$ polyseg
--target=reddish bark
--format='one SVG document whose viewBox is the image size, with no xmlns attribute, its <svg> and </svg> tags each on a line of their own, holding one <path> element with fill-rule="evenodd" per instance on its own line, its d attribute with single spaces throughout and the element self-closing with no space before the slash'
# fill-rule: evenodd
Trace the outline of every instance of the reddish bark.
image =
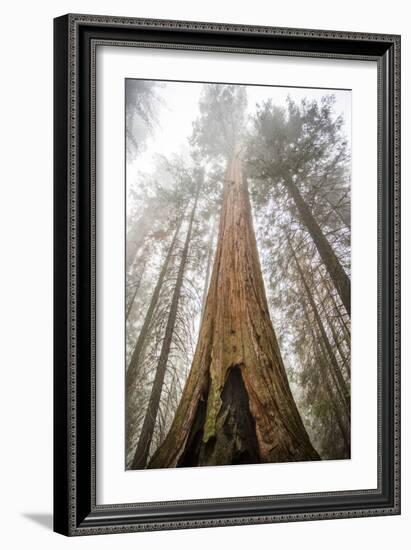
<svg viewBox="0 0 411 550">
<path fill-rule="evenodd" d="M 240 158 L 235 157 L 228 165 L 219 229 L 219 234 L 212 275 L 193 364 L 171 428 L 165 440 L 151 460 L 149 468 L 185 466 L 312 460 L 320 459 L 309 439 L 291 393 L 274 330 L 270 319 L 253 226 L 248 190 L 242 175 Z"/>
</svg>

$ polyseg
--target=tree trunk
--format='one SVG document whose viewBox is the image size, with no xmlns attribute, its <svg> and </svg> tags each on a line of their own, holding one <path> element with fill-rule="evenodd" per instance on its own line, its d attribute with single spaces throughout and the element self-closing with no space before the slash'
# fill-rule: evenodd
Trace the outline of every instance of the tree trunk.
<svg viewBox="0 0 411 550">
<path fill-rule="evenodd" d="M 130 298 L 129 303 L 126 310 L 126 319 L 127 321 L 129 317 L 132 309 L 133 309 L 134 302 L 141 285 L 142 280 L 144 275 L 146 265 L 146 261 L 140 271 L 140 272 L 136 282 L 134 283 L 134 287 L 131 299 Z"/>
<path fill-rule="evenodd" d="M 151 226 L 152 220 L 150 216 L 146 215 L 142 219 L 138 220 L 132 225 L 127 234 L 126 243 L 126 271 L 128 271 L 131 267 L 134 262 L 139 251 L 143 245 L 147 234 Z"/>
<path fill-rule="evenodd" d="M 288 243 L 300 277 L 307 297 L 314 315 L 318 327 L 320 332 L 323 345 L 329 358 L 329 363 L 336 383 L 337 389 L 340 393 L 348 418 L 350 418 L 350 393 L 343 377 L 337 360 L 325 329 L 324 325 L 320 316 L 315 302 L 295 252 L 291 241 L 289 237 L 287 237 Z"/>
<path fill-rule="evenodd" d="M 169 264 L 174 251 L 175 246 L 182 222 L 182 217 L 177 225 L 170 245 L 162 266 L 156 285 L 154 289 L 146 315 L 130 360 L 126 375 L 126 419 L 127 441 L 131 441 L 133 429 L 133 419 L 135 415 L 135 409 L 133 397 L 133 393 L 137 382 L 141 356 L 145 346 L 148 337 L 150 333 L 150 329 L 155 310 L 157 306 L 158 301 L 163 283 L 168 270 Z"/>
<path fill-rule="evenodd" d="M 308 230 L 327 269 L 333 281 L 348 315 L 350 315 L 351 307 L 351 298 L 350 281 L 341 264 L 327 240 L 296 185 L 288 175 L 283 180 L 286 188 L 294 202 L 300 215 L 302 221 Z"/>
<path fill-rule="evenodd" d="M 197 206 L 200 186 L 198 186 L 191 214 L 184 246 L 182 253 L 178 272 L 167 321 L 165 333 L 160 354 L 147 409 L 132 465 L 132 469 L 140 469 L 146 466 L 148 456 L 155 426 L 166 370 L 177 314 L 178 306 L 188 254 L 189 245 L 191 240 L 194 218 Z"/>
<path fill-rule="evenodd" d="M 336 401 L 335 396 L 332 390 L 326 369 L 323 362 L 327 359 L 321 354 L 317 356 L 317 360 L 320 365 L 322 372 L 322 376 L 331 404 L 337 423 L 339 429 L 342 437 L 347 458 L 350 457 L 350 434 L 342 415 L 339 405 Z"/>
<path fill-rule="evenodd" d="M 331 330 L 334 342 L 340 356 L 343 362 L 344 367 L 348 375 L 351 376 L 350 355 L 350 347 L 348 343 L 348 353 L 344 352 L 341 342 L 341 338 L 339 332 L 335 326 L 333 319 L 330 319 L 327 311 L 324 302 L 322 302 L 322 309 L 327 319 L 327 323 Z M 337 323 L 340 327 L 340 332 L 345 330 L 340 326 L 341 320 L 341 314 L 336 305 L 330 290 L 323 272 L 320 269 L 320 276 L 322 284 L 325 286 L 326 290 L 327 296 L 331 301 L 335 312 L 338 317 L 338 321 Z M 344 343 L 347 344 L 346 339 L 344 335 Z"/>
<path fill-rule="evenodd" d="M 318 340 L 314 330 L 312 324 L 307 308 L 307 306 L 303 299 L 302 306 L 303 304 L 304 315 L 307 323 L 307 327 L 312 339 L 315 352 L 315 359 L 320 368 L 321 378 L 325 386 L 326 392 L 329 398 L 344 444 L 347 456 L 350 456 L 350 435 L 342 416 L 339 403 L 337 402 L 329 380 L 329 369 L 327 369 L 326 358 L 320 350 L 318 344 Z"/>
<path fill-rule="evenodd" d="M 333 322 L 329 317 L 327 312 L 323 306 L 324 315 L 327 317 L 327 323 L 330 328 L 333 337 L 333 341 L 335 346 L 342 361 L 342 363 L 347 374 L 349 376 L 351 375 L 350 360 L 350 353 L 346 354 L 342 348 L 339 336 Z"/>
<path fill-rule="evenodd" d="M 206 271 L 206 275 L 205 279 L 202 299 L 201 314 L 201 319 L 203 318 L 204 314 L 206 301 L 211 271 L 212 261 L 213 248 L 215 228 L 216 222 L 216 217 L 213 217 L 213 219 L 210 237 L 208 245 L 207 256 Z"/>
<path fill-rule="evenodd" d="M 219 235 L 210 285 L 193 363 L 173 423 L 166 438 L 149 463 L 150 468 L 312 460 L 320 459 L 312 446 L 293 399 L 269 314 L 253 226 L 247 186 L 242 176 L 240 159 L 236 156 L 228 164 L 219 228 Z"/>
<path fill-rule="evenodd" d="M 338 315 L 343 331 L 345 335 L 345 340 L 348 347 L 350 348 L 351 344 L 351 338 L 350 329 L 347 324 L 346 320 L 341 312 L 340 304 L 338 304 L 333 292 L 332 286 L 324 276 L 322 276 L 322 280 L 327 288 L 329 297 L 333 303 L 334 308 Z"/>
</svg>

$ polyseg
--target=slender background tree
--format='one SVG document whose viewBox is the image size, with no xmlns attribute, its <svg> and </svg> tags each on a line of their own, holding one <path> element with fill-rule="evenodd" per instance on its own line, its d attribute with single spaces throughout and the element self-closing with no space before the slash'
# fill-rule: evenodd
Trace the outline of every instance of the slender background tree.
<svg viewBox="0 0 411 550">
<path fill-rule="evenodd" d="M 186 139 L 166 141 L 172 118 L 183 84 L 127 80 L 126 103 L 127 178 L 126 321 L 126 468 L 189 466 L 345 458 L 350 456 L 350 150 L 344 116 L 336 114 L 336 95 L 317 92 L 307 100 L 300 92 L 298 102 L 270 89 L 231 85 L 184 85 L 186 103 L 191 105 L 191 115 L 181 120 Z"/>
</svg>

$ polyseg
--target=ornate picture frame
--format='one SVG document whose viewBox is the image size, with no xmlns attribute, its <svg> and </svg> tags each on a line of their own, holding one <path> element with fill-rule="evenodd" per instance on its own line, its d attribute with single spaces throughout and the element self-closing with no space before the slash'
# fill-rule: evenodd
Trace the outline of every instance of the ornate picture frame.
<svg viewBox="0 0 411 550">
<path fill-rule="evenodd" d="M 400 514 L 400 36 L 390 35 L 159 20 L 68 14 L 54 20 L 54 333 L 54 530 L 67 536 L 266 523 Z M 377 168 L 378 226 L 378 362 L 377 417 L 378 447 L 377 488 L 319 492 L 153 501 L 140 502 L 136 493 L 135 503 L 98 504 L 96 498 L 97 472 L 96 369 L 96 276 L 96 244 L 99 238 L 96 226 L 96 84 L 97 75 L 96 50 L 103 44 L 123 47 L 233 53 L 344 60 L 371 61 L 377 63 L 377 130 L 378 164 Z"/>
</svg>

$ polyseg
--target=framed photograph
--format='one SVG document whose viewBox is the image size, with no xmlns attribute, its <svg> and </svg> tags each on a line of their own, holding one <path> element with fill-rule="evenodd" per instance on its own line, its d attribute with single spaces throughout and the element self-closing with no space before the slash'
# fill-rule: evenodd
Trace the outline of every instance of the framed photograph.
<svg viewBox="0 0 411 550">
<path fill-rule="evenodd" d="M 400 514 L 400 36 L 82 15 L 65 15 L 54 20 L 55 198 L 54 529 L 65 536 Z"/>
</svg>

